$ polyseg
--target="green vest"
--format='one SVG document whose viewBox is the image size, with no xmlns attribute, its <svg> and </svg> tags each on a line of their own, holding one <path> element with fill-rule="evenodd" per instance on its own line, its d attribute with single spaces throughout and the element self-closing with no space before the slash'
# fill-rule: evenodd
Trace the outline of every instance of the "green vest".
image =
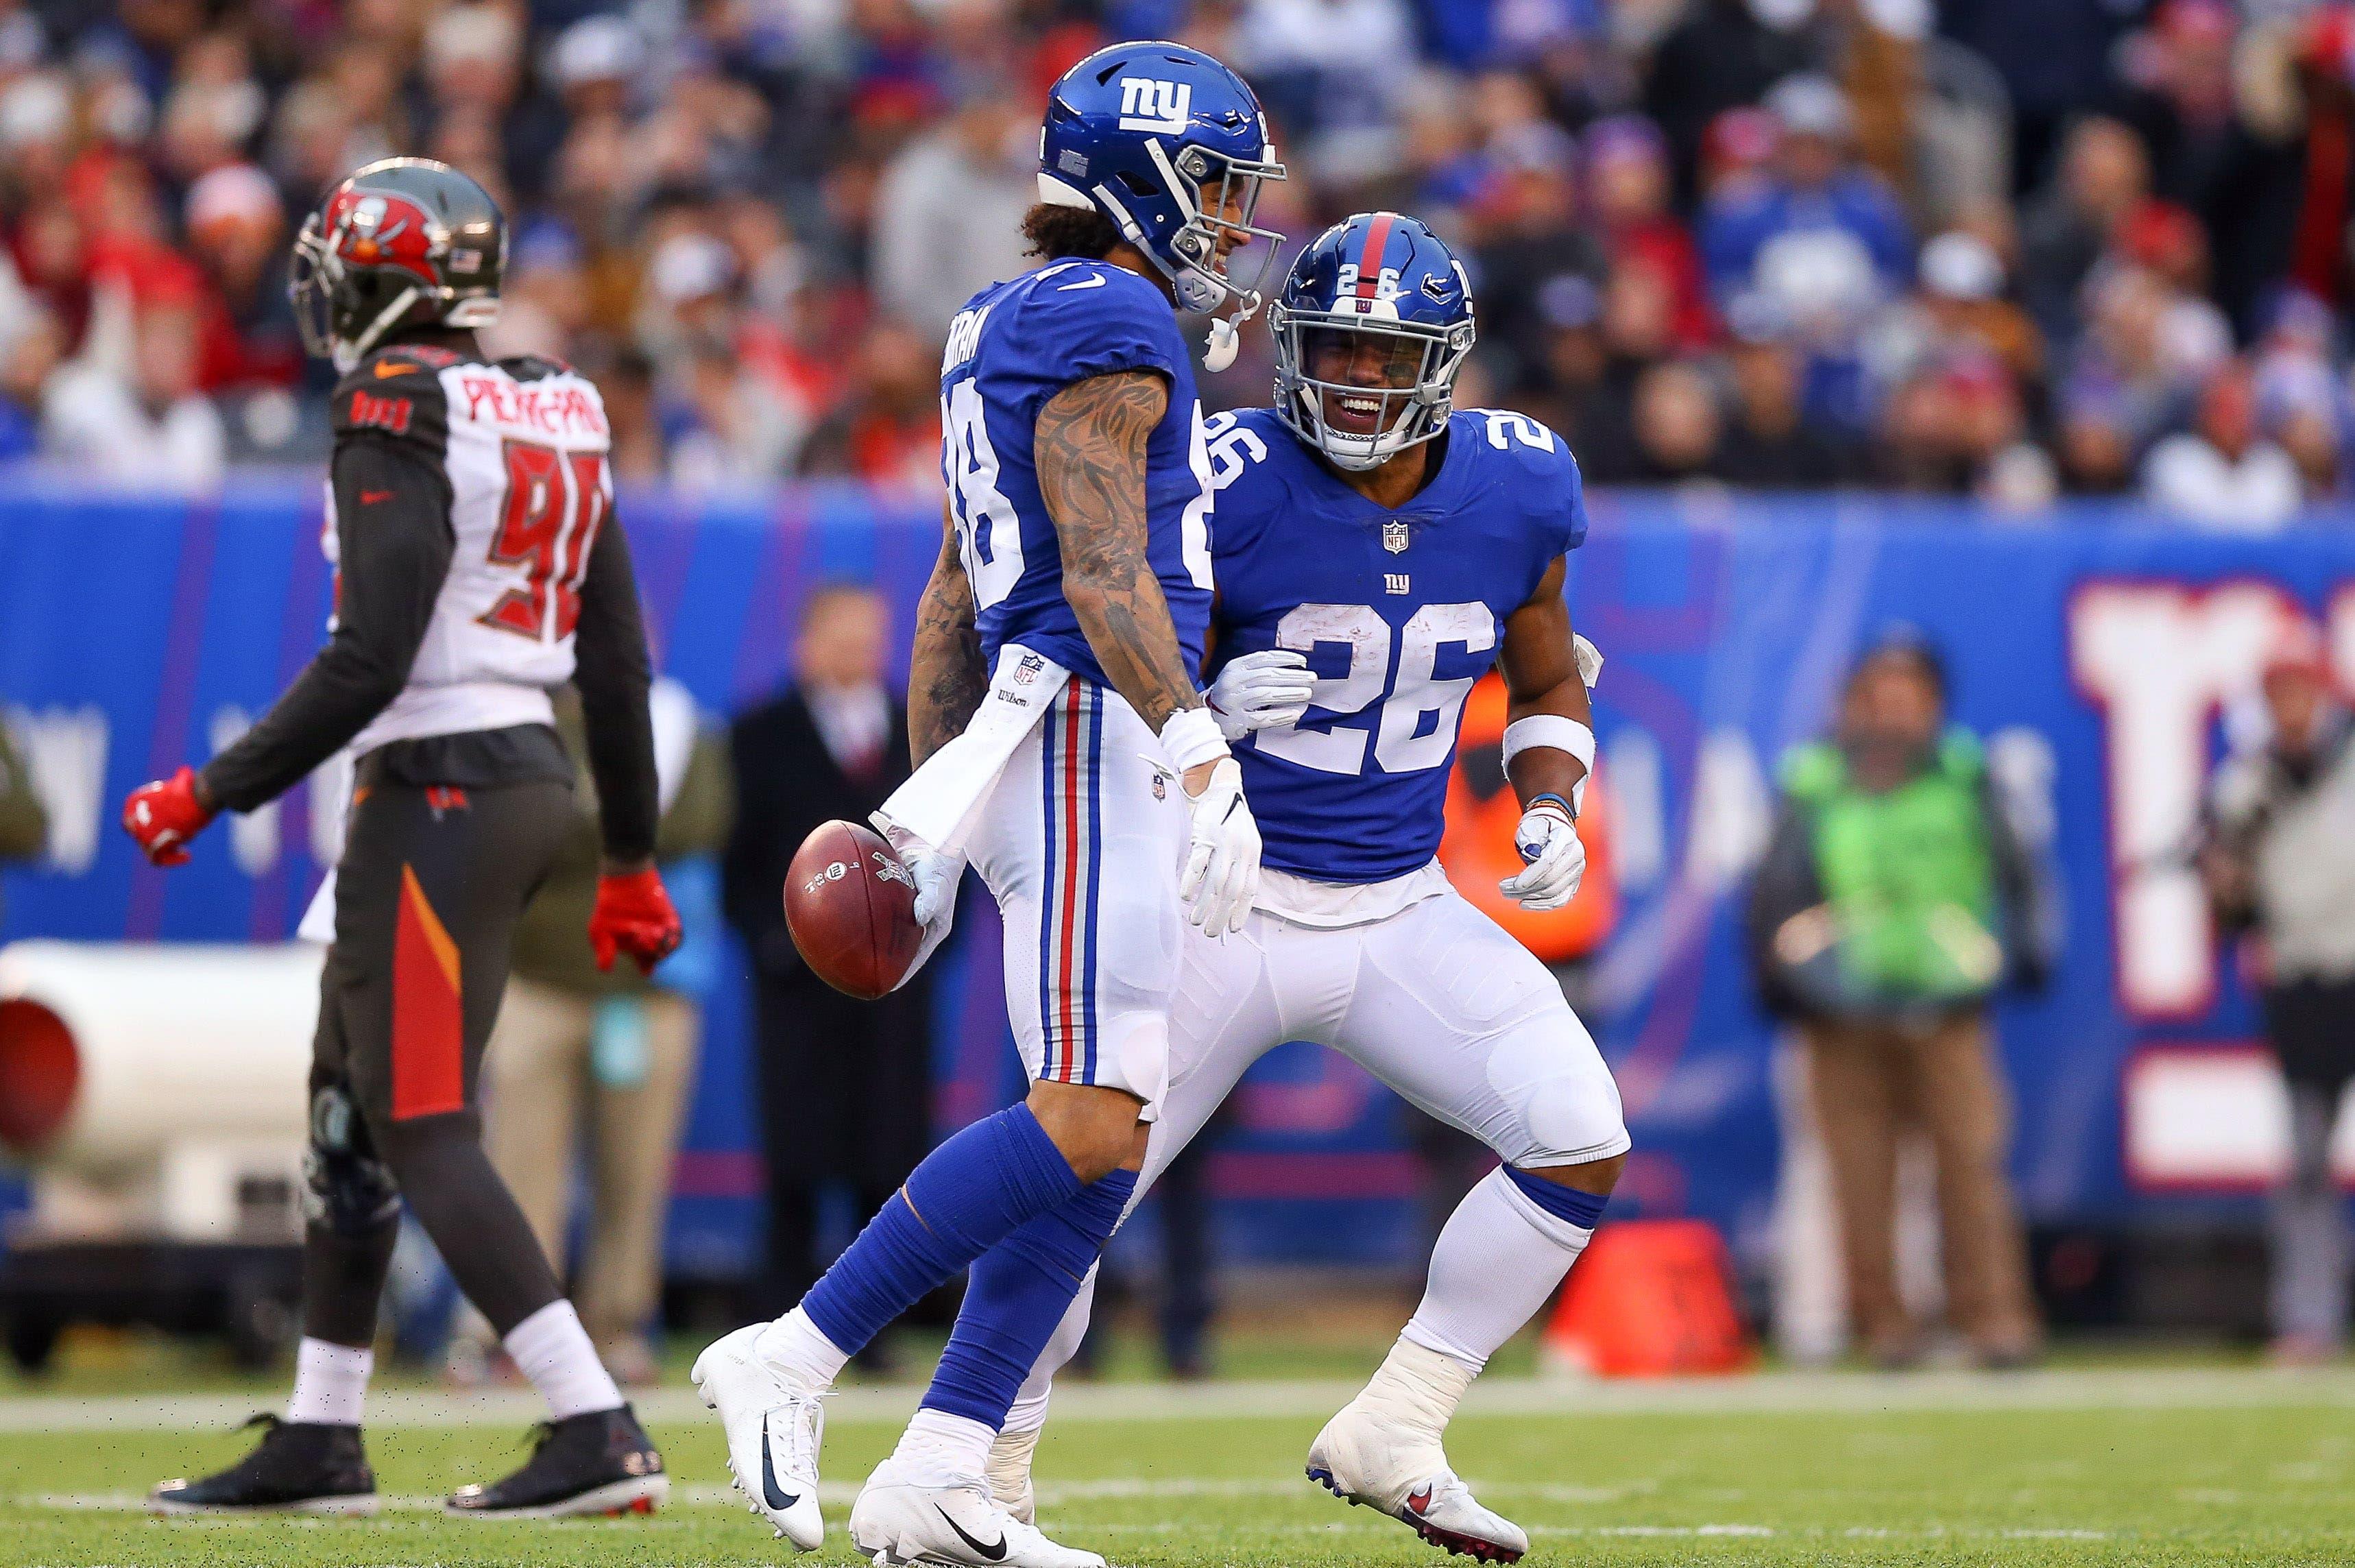
<svg viewBox="0 0 2355 1568">
<path fill-rule="evenodd" d="M 1985 763 L 1980 744 L 1969 732 L 1955 729 L 1943 738 L 1930 766 L 1897 788 L 1875 795 L 1854 786 L 1841 749 L 1825 741 L 1796 749 L 1785 763 L 1785 788 L 1809 815 L 1817 878 L 1837 930 L 1841 988 L 1861 1000 L 1956 1000 L 1988 993 L 2000 979 L 2004 952 L 1994 932 L 1998 899 L 1984 803 Z"/>
</svg>

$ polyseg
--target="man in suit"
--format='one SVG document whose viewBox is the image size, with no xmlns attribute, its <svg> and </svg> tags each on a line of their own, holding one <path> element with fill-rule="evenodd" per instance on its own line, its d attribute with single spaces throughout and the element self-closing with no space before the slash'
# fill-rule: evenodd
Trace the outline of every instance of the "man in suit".
<svg viewBox="0 0 2355 1568">
<path fill-rule="evenodd" d="M 794 681 L 774 699 L 741 715 L 731 735 L 740 806 L 724 866 L 725 911 L 751 953 L 756 973 L 760 1092 L 769 1200 L 767 1252 L 755 1306 L 761 1316 L 782 1313 L 801 1298 L 821 1272 L 819 1204 L 828 1186 L 849 1189 L 860 1225 L 885 1203 L 930 1147 L 930 972 L 878 1002 L 858 1001 L 832 989 L 802 962 L 784 923 L 782 892 L 791 859 L 809 831 L 830 818 L 864 821 L 911 772 L 904 699 L 883 681 L 890 614 L 881 598 L 864 585 L 837 584 L 817 589 L 804 609 L 797 635 Z"/>
</svg>

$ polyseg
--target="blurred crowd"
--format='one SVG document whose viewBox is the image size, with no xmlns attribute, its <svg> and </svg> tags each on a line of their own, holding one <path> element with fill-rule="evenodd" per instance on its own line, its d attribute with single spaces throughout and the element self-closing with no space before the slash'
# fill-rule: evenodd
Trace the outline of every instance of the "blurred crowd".
<svg viewBox="0 0 2355 1568">
<path fill-rule="evenodd" d="M 1262 209 L 1296 239 L 1349 210 L 1386 205 L 1431 219 L 1474 263 L 1483 343 L 1459 402 L 1519 406 L 1564 430 L 1595 483 L 1873 487 L 1973 496 L 2027 512 L 2062 494 L 2136 493 L 2212 526 L 2265 528 L 2342 488 L 2353 431 L 2343 330 L 2355 189 L 2355 5 L 2204 0 L 118 0 L 0 1 L 0 460 L 45 459 L 112 481 L 198 490 L 240 462 L 314 462 L 325 432 L 282 290 L 290 235 L 328 182 L 374 156 L 425 153 L 481 178 L 514 219 L 506 309 L 493 347 L 568 357 L 603 384 L 624 476 L 703 488 L 822 475 L 922 488 L 936 485 L 936 342 L 974 289 L 1018 270 L 1042 95 L 1061 69 L 1109 37 L 1177 36 L 1237 65 L 1261 88 L 1293 178 Z M 1205 388 L 1227 403 L 1264 398 L 1270 353 L 1260 331 L 1253 358 Z"/>
</svg>

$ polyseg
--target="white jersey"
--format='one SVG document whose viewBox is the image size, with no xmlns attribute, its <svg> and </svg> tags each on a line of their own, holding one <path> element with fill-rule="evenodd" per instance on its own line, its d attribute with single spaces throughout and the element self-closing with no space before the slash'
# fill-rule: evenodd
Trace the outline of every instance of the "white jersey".
<svg viewBox="0 0 2355 1568">
<path fill-rule="evenodd" d="M 551 722 L 550 689 L 572 678 L 581 586 L 597 535 L 613 511 L 609 426 L 596 386 L 566 366 L 532 358 L 486 362 L 411 344 L 386 350 L 363 362 L 339 384 L 332 408 L 337 431 L 369 429 L 421 443 L 447 478 L 454 554 L 403 692 L 353 741 L 358 753 L 392 741 Z M 335 496 L 330 485 L 323 546 L 332 564 L 338 554 Z"/>
</svg>

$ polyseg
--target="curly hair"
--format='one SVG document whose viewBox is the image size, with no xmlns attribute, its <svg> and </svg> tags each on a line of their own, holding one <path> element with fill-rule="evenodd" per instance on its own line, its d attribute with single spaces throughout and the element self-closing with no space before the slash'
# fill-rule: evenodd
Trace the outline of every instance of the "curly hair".
<svg viewBox="0 0 2355 1568">
<path fill-rule="evenodd" d="M 1028 254 L 1050 261 L 1073 258 L 1102 261 L 1124 238 L 1113 221 L 1092 208 L 1082 208 L 1041 202 L 1031 207 L 1022 219 L 1022 231 L 1028 243 Z"/>
</svg>

